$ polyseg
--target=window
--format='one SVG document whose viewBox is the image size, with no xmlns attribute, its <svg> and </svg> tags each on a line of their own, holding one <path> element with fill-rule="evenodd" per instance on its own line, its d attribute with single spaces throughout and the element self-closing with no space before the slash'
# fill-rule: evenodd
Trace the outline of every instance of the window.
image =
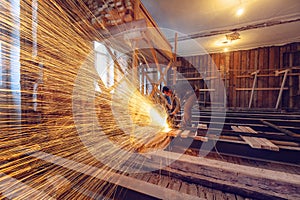
<svg viewBox="0 0 300 200">
<path fill-rule="evenodd" d="M 112 67 L 109 64 L 111 60 L 111 59 L 107 51 L 106 47 L 102 44 L 98 42 L 94 42 L 95 58 L 95 67 L 98 74 L 100 78 L 104 84 L 107 88 L 111 86 L 113 83 L 113 72 L 110 72 L 114 69 L 111 70 Z"/>
<path fill-rule="evenodd" d="M 100 79 L 104 84 L 106 88 L 113 86 L 116 82 L 120 81 L 126 71 L 128 67 L 128 56 L 117 51 L 113 49 L 108 49 L 115 55 L 111 56 L 106 46 L 100 43 L 95 41 L 94 43 L 95 59 L 95 67 Z M 95 89 L 96 91 L 100 91 L 99 84 L 98 86 L 97 81 L 95 81 Z M 117 62 L 120 67 L 115 66 Z M 113 60 L 114 57 L 117 60 Z"/>
</svg>

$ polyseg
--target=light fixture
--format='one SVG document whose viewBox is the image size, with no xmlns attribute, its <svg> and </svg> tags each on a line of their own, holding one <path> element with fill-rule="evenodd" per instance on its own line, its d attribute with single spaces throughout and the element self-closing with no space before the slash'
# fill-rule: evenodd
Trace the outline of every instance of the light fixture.
<svg viewBox="0 0 300 200">
<path fill-rule="evenodd" d="M 228 52 L 228 48 L 226 48 L 228 47 L 224 48 L 224 52 Z"/>
<path fill-rule="evenodd" d="M 234 40 L 240 39 L 240 34 L 237 32 L 233 32 L 233 33 L 225 35 L 227 40 L 227 41 L 232 42 Z"/>
<path fill-rule="evenodd" d="M 236 13 L 236 17 L 237 15 L 238 17 L 242 15 L 244 13 L 244 9 L 243 8 L 239 8 Z"/>
</svg>

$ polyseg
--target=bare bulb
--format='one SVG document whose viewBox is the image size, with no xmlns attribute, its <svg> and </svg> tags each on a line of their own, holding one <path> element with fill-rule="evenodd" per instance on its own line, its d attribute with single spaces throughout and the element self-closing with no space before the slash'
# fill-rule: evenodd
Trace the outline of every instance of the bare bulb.
<svg viewBox="0 0 300 200">
<path fill-rule="evenodd" d="M 237 16 L 241 16 L 244 12 L 244 9 L 243 8 L 239 8 L 236 13 Z"/>
</svg>

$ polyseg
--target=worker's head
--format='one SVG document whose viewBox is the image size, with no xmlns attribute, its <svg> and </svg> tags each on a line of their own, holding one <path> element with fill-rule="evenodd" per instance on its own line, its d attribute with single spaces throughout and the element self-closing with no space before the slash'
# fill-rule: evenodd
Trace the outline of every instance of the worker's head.
<svg viewBox="0 0 300 200">
<path fill-rule="evenodd" d="M 172 92 L 170 88 L 166 86 L 164 86 L 162 90 L 162 91 L 165 95 L 170 96 L 172 95 Z"/>
</svg>

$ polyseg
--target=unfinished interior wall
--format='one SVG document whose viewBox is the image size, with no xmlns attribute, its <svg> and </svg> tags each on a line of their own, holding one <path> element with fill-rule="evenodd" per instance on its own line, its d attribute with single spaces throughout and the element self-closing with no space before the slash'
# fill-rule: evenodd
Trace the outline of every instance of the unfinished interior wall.
<svg viewBox="0 0 300 200">
<path fill-rule="evenodd" d="M 299 84 L 300 72 L 300 43 L 285 44 L 287 45 L 264 47 L 248 50 L 237 51 L 222 53 L 218 53 L 178 58 L 180 63 L 176 70 L 183 75 L 190 83 L 196 85 L 200 90 L 199 101 L 200 105 L 206 106 L 210 106 L 208 91 L 203 90 L 207 87 L 204 80 L 214 79 L 209 74 L 214 64 L 218 69 L 226 89 L 227 106 L 234 109 L 258 109 L 298 110 L 300 107 L 299 98 L 300 100 L 300 88 Z M 255 76 L 255 71 L 257 74 L 256 81 L 254 85 Z M 201 75 L 197 70 L 201 70 Z M 212 85 L 210 89 L 214 89 Z M 286 72 L 286 79 L 284 77 Z"/>
</svg>

